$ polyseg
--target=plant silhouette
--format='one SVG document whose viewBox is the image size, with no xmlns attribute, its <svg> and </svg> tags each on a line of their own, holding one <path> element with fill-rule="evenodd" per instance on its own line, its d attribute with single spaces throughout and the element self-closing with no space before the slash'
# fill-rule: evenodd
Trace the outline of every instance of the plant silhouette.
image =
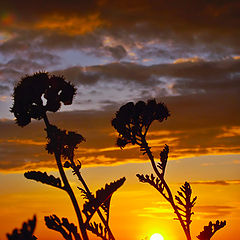
<svg viewBox="0 0 240 240">
<path fill-rule="evenodd" d="M 11 111 L 16 118 L 17 125 L 23 127 L 29 124 L 32 119 L 40 120 L 43 119 L 46 127 L 45 130 L 47 134 L 47 142 L 46 149 L 48 153 L 54 155 L 61 178 L 57 178 L 52 175 L 49 176 L 46 172 L 34 171 L 29 171 L 24 174 L 26 178 L 40 182 L 64 191 L 69 195 L 78 220 L 78 227 L 71 223 L 64 217 L 61 219 L 55 215 L 45 216 L 45 222 L 47 227 L 62 234 L 66 240 L 89 240 L 88 231 L 105 240 L 113 240 L 115 239 L 109 225 L 109 213 L 111 197 L 114 192 L 123 185 L 125 181 L 125 177 L 104 186 L 106 187 L 99 190 L 94 194 L 90 190 L 82 176 L 81 171 L 81 163 L 74 160 L 74 152 L 85 139 L 83 136 L 72 131 L 62 130 L 50 123 L 47 116 L 47 112 L 55 112 L 59 110 L 62 104 L 67 105 L 72 104 L 73 98 L 76 93 L 76 88 L 70 83 L 65 81 L 63 76 L 50 75 L 46 72 L 39 72 L 29 76 L 24 76 L 14 89 L 13 97 L 14 101 Z M 76 175 L 82 186 L 79 189 L 86 200 L 81 211 L 79 206 L 79 202 L 74 193 L 65 173 L 65 169 L 72 169 L 73 174 Z M 100 219 L 100 223 L 90 221 L 96 212 Z M 14 237 L 10 239 L 23 239 Z M 31 226 L 31 232 L 35 229 Z M 43 98 L 45 98 L 46 103 L 44 104 Z M 18 232 L 15 231 L 16 234 L 11 236 L 15 236 Z M 26 239 L 34 239 L 32 238 L 23 238 Z"/>
<path fill-rule="evenodd" d="M 33 235 L 36 225 L 36 216 L 34 215 L 33 219 L 23 223 L 22 228 L 20 229 L 14 229 L 12 233 L 7 235 L 8 240 L 35 240 L 38 238 Z"/>
<path fill-rule="evenodd" d="M 159 121 L 160 123 L 168 118 L 170 114 L 166 106 L 162 103 L 158 103 L 154 100 L 148 100 L 147 103 L 139 100 L 135 105 L 133 102 L 129 102 L 121 107 L 116 113 L 115 117 L 112 121 L 112 126 L 116 129 L 119 134 L 116 144 L 122 149 L 128 144 L 138 145 L 142 153 L 147 155 L 150 161 L 155 174 L 148 175 L 138 174 L 136 175 L 140 182 L 149 184 L 155 188 L 170 204 L 172 206 L 173 210 L 177 217 L 176 220 L 179 221 L 184 232 L 187 240 L 191 240 L 190 227 L 191 222 L 192 210 L 196 202 L 197 197 L 192 198 L 192 192 L 190 184 L 186 181 L 177 193 L 179 194 L 174 197 L 165 179 L 165 171 L 166 169 L 169 151 L 169 148 L 166 144 L 160 155 L 160 160 L 156 165 L 153 153 L 147 142 L 147 134 L 152 123 L 155 120 Z M 215 232 L 226 225 L 226 221 L 222 222 L 217 221 L 215 225 L 210 222 L 208 226 L 204 226 L 204 230 L 196 237 L 201 240 L 209 240 Z"/>
</svg>

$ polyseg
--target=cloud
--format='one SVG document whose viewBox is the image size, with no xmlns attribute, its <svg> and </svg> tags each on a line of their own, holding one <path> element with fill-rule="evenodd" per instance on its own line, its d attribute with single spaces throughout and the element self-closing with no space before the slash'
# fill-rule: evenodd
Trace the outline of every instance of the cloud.
<svg viewBox="0 0 240 240">
<path fill-rule="evenodd" d="M 9 91 L 10 89 L 8 86 L 0 84 L 0 95 L 4 94 L 4 93 Z"/>
<path fill-rule="evenodd" d="M 166 44 L 168 48 L 172 48 L 172 52 L 179 53 L 176 58 L 183 57 L 183 50 L 191 52 L 198 48 L 200 53 L 207 45 L 209 55 L 223 55 L 227 53 L 239 54 L 239 24 L 240 20 L 238 12 L 240 7 L 238 1 L 204 2 L 194 3 L 190 1 L 186 1 L 180 5 L 176 0 L 170 3 L 161 1 L 148 1 L 144 0 L 136 1 L 132 1 L 131 6 L 125 1 L 107 1 L 93 0 L 87 3 L 73 0 L 63 3 L 54 0 L 49 3 L 43 8 L 39 7 L 41 1 L 36 1 L 34 4 L 29 1 L 25 1 L 19 5 L 19 3 L 3 0 L 0 6 L 4 14 L 0 19 L 0 26 L 2 30 L 12 34 L 12 39 L 6 40 L 4 49 L 10 42 L 15 43 L 10 45 L 16 50 L 32 44 L 46 48 L 47 47 L 53 49 L 78 47 L 93 48 L 103 47 L 104 38 L 107 36 L 122 42 L 128 46 L 135 47 L 141 43 L 145 44 L 152 41 Z M 159 56 L 159 52 L 154 50 L 153 45 L 150 52 Z M 117 59 L 121 50 L 121 57 L 126 53 L 118 48 Z M 112 53 L 116 54 L 116 49 L 112 49 Z M 180 45 L 181 51 L 177 49 Z M 6 19 L 11 19 L 11 21 L 6 21 Z M 92 50 L 96 53 L 96 48 Z M 10 46 L 7 50 L 11 51 Z M 173 56 L 170 50 L 169 54 Z M 143 48 L 142 53 L 145 52 Z"/>
<path fill-rule="evenodd" d="M 206 218 L 213 217 L 211 218 L 224 217 L 228 216 L 237 209 L 235 208 L 237 207 L 227 206 L 217 206 L 207 205 L 204 205 L 200 206 L 195 206 L 194 208 L 198 215 L 199 214 L 203 216 L 202 217 Z"/>
<path fill-rule="evenodd" d="M 232 154 L 240 152 L 239 138 L 233 137 L 222 139 L 216 138 L 223 130 L 222 125 L 231 125 L 231 119 L 225 119 L 221 116 L 217 125 L 215 117 L 212 121 L 206 121 L 206 125 L 202 124 L 196 118 L 199 109 L 203 109 L 205 103 L 197 108 L 193 105 L 184 105 L 180 100 L 179 98 L 175 98 L 174 104 L 175 108 L 173 112 L 175 116 L 162 124 L 154 123 L 150 131 L 149 140 L 149 144 L 152 148 L 153 153 L 157 156 L 165 144 L 170 145 L 170 159 L 175 159 L 200 155 Z M 110 105 L 104 110 L 92 110 L 61 112 L 53 114 L 49 114 L 50 121 L 62 128 L 75 131 L 82 134 L 87 139 L 86 143 L 82 143 L 76 153 L 76 159 L 80 159 L 85 166 L 90 165 L 97 165 L 120 164 L 128 162 L 144 162 L 146 159 L 139 151 L 137 146 L 133 147 L 128 147 L 123 151 L 116 147 L 115 144 L 117 134 L 111 126 L 111 121 L 115 112 L 118 108 L 114 102 L 114 105 Z M 42 166 L 52 166 L 53 156 L 47 154 L 44 146 L 46 142 L 43 122 L 33 121 L 29 126 L 22 128 L 18 127 L 13 121 L 7 120 L 0 121 L 1 137 L 0 139 L 2 147 L 0 151 L 1 158 L 1 163 L 0 167 L 2 170 L 13 169 L 23 169 L 27 166 L 35 168 Z M 231 181 L 219 181 L 217 182 L 203 182 L 206 184 L 231 184 Z M 183 118 L 180 117 L 182 111 L 186 112 Z M 214 112 L 209 117 L 214 117 Z M 180 113 L 175 109 L 180 109 Z M 198 184 L 197 181 L 192 183 Z"/>
<path fill-rule="evenodd" d="M 177 64 L 158 64 L 147 66 L 135 63 L 127 62 L 112 63 L 101 65 L 97 65 L 84 67 L 73 67 L 59 71 L 66 74 L 70 80 L 79 78 L 79 83 L 91 84 L 96 82 L 96 80 L 107 81 L 111 80 L 126 81 L 134 83 L 139 83 L 145 85 L 155 85 L 160 83 L 162 78 L 177 80 L 173 85 L 173 89 L 181 93 L 193 93 L 197 91 L 201 93 L 215 89 L 224 90 L 240 88 L 239 79 L 239 74 L 240 60 L 230 59 L 225 60 L 204 62 L 206 61 L 182 61 Z M 84 81 L 80 81 L 80 77 Z"/>
<path fill-rule="evenodd" d="M 124 93 L 132 83 L 132 88 L 137 85 L 144 86 L 146 91 L 144 100 L 148 99 L 153 91 L 162 82 L 156 80 L 161 76 L 178 78 L 182 79 L 172 84 L 178 94 L 174 95 L 167 94 L 161 97 L 156 96 L 157 100 L 166 103 L 171 113 L 171 117 L 160 126 L 155 122 L 151 129 L 152 133 L 149 137 L 154 151 L 159 152 L 165 143 L 171 145 L 171 159 L 200 155 L 229 154 L 240 152 L 240 134 L 235 134 L 240 125 L 239 121 L 240 117 L 238 109 L 239 96 L 238 71 L 239 60 L 230 59 L 219 62 L 186 62 L 175 64 L 162 64 L 142 67 L 141 65 L 126 62 L 92 66 L 88 67 L 73 67 L 55 73 L 64 75 L 67 80 L 74 80 L 75 84 L 83 89 L 89 89 L 88 98 L 93 105 L 99 102 L 104 108 L 100 110 L 94 110 L 61 112 L 54 115 L 50 114 L 50 119 L 55 122 L 60 123 L 60 127 L 68 129 L 77 130 L 87 138 L 87 142 L 77 153 L 77 157 L 81 158 L 84 164 L 104 164 L 104 160 L 108 159 L 105 164 L 116 164 L 138 160 L 145 161 L 136 149 L 132 148 L 122 151 L 113 148 L 115 143 L 114 131 L 109 123 L 122 103 L 117 102 L 116 96 L 109 101 L 104 96 L 103 100 L 95 99 L 97 93 L 93 89 L 104 90 L 110 81 L 116 80 Z M 26 159 L 25 153 L 19 149 L 27 149 L 23 142 L 30 141 L 44 142 L 45 135 L 42 124 L 34 122 L 27 128 L 20 129 L 10 121 L 3 121 L 0 125 L 3 130 L 1 138 L 8 150 L 3 155 L 2 161 L 13 161 L 8 167 L 15 166 L 16 159 Z M 42 163 L 48 164 L 49 157 L 40 153 L 45 151 L 43 146 L 36 146 L 32 145 L 36 152 L 34 156 L 28 154 L 27 158 L 37 159 Z M 26 68 L 28 63 L 17 59 L 7 63 L 9 67 L 20 63 L 20 69 Z M 132 95 L 129 100 L 139 100 L 143 98 Z M 84 95 L 80 95 L 76 102 L 82 103 Z M 20 73 L 12 71 L 5 73 L 16 75 Z M 232 133 L 226 137 L 226 131 Z M 209 74 L 206 74 L 204 69 L 208 69 Z M 24 160 L 20 165 L 24 167 Z M 98 88 L 97 82 L 101 83 Z M 90 85 L 94 87 L 91 91 Z M 230 83 L 224 79 L 229 79 Z M 5 164 L 2 168 L 7 168 Z"/>
<path fill-rule="evenodd" d="M 240 184 L 240 180 L 218 180 L 214 181 L 198 181 L 190 182 L 190 184 L 195 184 L 210 185 L 227 185 L 236 184 Z"/>
<path fill-rule="evenodd" d="M 22 75 L 43 69 L 50 69 L 51 73 L 64 75 L 68 81 L 72 81 L 79 89 L 75 104 L 69 108 L 69 112 L 58 113 L 54 116 L 61 127 L 83 131 L 88 140 L 81 153 L 87 165 L 87 150 L 92 150 L 89 159 L 104 159 L 115 164 L 136 159 L 136 148 L 125 151 L 113 149 L 115 138 L 110 123 L 115 111 L 125 102 L 143 100 L 154 98 L 165 103 L 171 111 L 171 117 L 161 125 L 153 124 L 151 139 L 155 150 L 159 151 L 164 140 L 172 145 L 171 158 L 209 154 L 240 153 L 240 137 L 238 133 L 240 116 L 239 107 L 240 77 L 239 40 L 239 4 L 235 1 L 226 1 L 210 3 L 195 3 L 188 1 L 180 4 L 176 1 L 171 3 L 159 1 L 133 1 L 130 6 L 123 1 L 100 1 L 80 2 L 72 1 L 58 3 L 54 0 L 47 4 L 45 8 L 40 8 L 38 1 L 34 2 L 26 1 L 20 5 L 15 1 L 1 1 L 0 5 L 2 10 L 11 21 L 7 21 L 2 15 L 0 19 L 0 58 L 0 91 L 5 94 Z M 13 153 L 19 151 L 18 157 L 25 158 L 19 152 L 25 141 L 44 142 L 44 131 L 40 131 L 43 127 L 34 122 L 30 128 L 19 129 L 11 122 L 1 122 L 2 138 L 7 149 L 14 149 L 6 152 L 3 159 L 10 159 Z M 90 65 L 81 60 L 82 64 L 74 65 L 75 59 L 71 59 L 70 63 L 64 64 L 62 56 L 68 49 L 86 54 L 92 54 L 102 61 Z M 162 135 L 157 135 L 159 128 L 166 132 Z M 41 146 L 32 146 L 39 154 Z M 41 157 L 41 161 L 47 161 L 47 155 Z M 87 111 L 71 111 L 74 109 L 87 109 Z M 148 57 L 154 60 L 143 63 Z M 32 129 L 32 133 L 27 129 Z"/>
<path fill-rule="evenodd" d="M 108 46 L 104 48 L 111 53 L 112 57 L 118 60 L 119 60 L 127 56 L 127 52 L 123 46 L 119 45 L 118 45 L 114 47 L 113 47 Z"/>
</svg>

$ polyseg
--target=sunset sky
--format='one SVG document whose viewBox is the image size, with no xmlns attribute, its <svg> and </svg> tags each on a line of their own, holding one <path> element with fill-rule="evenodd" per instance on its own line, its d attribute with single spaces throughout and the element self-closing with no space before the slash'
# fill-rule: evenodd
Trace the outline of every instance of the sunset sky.
<svg viewBox="0 0 240 240">
<path fill-rule="evenodd" d="M 75 156 L 83 165 L 82 173 L 92 192 L 125 175 L 128 181 L 113 195 L 111 209 L 110 224 L 117 240 L 137 240 L 148 239 L 153 233 L 161 233 L 165 240 L 184 240 L 185 236 L 170 207 L 160 194 L 150 186 L 138 182 L 137 173 L 148 174 L 153 172 L 146 156 L 141 155 L 139 148 L 130 146 L 122 150 L 115 145 L 117 134 L 111 125 L 111 121 L 119 107 L 127 102 L 152 99 L 165 103 L 171 114 L 167 121 L 154 123 L 147 137 L 157 162 L 161 150 L 167 143 L 170 149 L 166 178 L 174 194 L 185 181 L 190 181 L 194 195 L 198 196 L 196 205 L 193 209 L 192 235 L 194 240 L 209 221 L 226 220 L 228 224 L 211 239 L 218 240 L 236 240 L 239 235 L 240 207 L 240 21 L 240 0 L 207 1 L 149 0 L 90 0 L 86 1 L 76 0 L 41 0 L 30 1 L 0 0 L 0 7 L 0 224 L 0 240 L 6 239 L 5 235 L 36 214 L 38 219 L 35 235 L 41 240 L 64 239 L 58 234 L 44 227 L 44 216 L 54 214 L 60 217 L 69 217 L 70 221 L 77 222 L 68 196 L 64 193 L 45 185 L 25 179 L 23 173 L 29 170 L 42 170 L 58 176 L 54 158 L 45 151 L 46 135 L 43 121 L 33 121 L 23 129 L 15 124 L 13 114 L 8 111 L 13 104 L 12 95 L 14 86 L 24 75 L 42 71 L 62 75 L 76 86 L 77 93 L 71 106 L 63 106 L 58 113 L 49 114 L 50 121 L 62 128 L 78 132 L 86 138 L 86 142 L 81 144 Z M 77 180 L 69 170 L 68 175 L 78 197 L 82 203 Z"/>
</svg>

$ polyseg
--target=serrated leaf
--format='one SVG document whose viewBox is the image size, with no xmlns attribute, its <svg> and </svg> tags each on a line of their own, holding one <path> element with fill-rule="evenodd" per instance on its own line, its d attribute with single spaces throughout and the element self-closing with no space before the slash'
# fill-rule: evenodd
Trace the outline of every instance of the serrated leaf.
<svg viewBox="0 0 240 240">
<path fill-rule="evenodd" d="M 73 223 L 69 223 L 68 219 L 63 217 L 61 221 L 60 218 L 55 215 L 50 215 L 52 216 L 45 216 L 45 222 L 46 226 L 50 229 L 58 232 L 62 234 L 62 235 L 66 240 L 70 240 L 74 239 L 72 238 L 73 236 L 75 240 L 81 240 L 81 238 L 77 230 L 77 225 L 76 227 Z"/>
<path fill-rule="evenodd" d="M 87 230 L 91 231 L 92 233 L 101 238 L 104 240 L 108 240 L 107 231 L 107 229 L 102 226 L 100 222 L 98 225 L 95 221 L 93 224 L 91 223 L 87 225 Z"/>
<path fill-rule="evenodd" d="M 87 219 L 87 221 L 89 221 L 93 215 L 99 208 L 101 205 L 107 215 L 109 214 L 110 200 L 112 195 L 116 190 L 122 186 L 126 179 L 123 176 L 123 178 L 105 185 L 105 188 L 102 188 L 96 191 L 96 197 L 93 196 L 93 198 L 89 199 L 89 197 L 86 198 L 89 200 L 84 203 L 82 212 L 86 215 Z"/>
<path fill-rule="evenodd" d="M 46 184 L 62 189 L 64 189 L 64 187 L 62 187 L 62 184 L 60 178 L 57 178 L 52 175 L 49 176 L 46 172 L 36 171 L 27 171 L 29 172 L 25 172 L 24 175 L 27 179 L 29 179 L 41 182 L 41 183 Z"/>
<path fill-rule="evenodd" d="M 36 240 L 37 238 L 37 237 L 33 235 L 36 225 L 36 216 L 34 215 L 33 219 L 23 223 L 21 229 L 14 229 L 11 234 L 7 234 L 7 236 L 8 240 L 22 240 L 20 239 L 29 240 Z"/>
<path fill-rule="evenodd" d="M 199 240 L 210 240 L 215 233 L 216 232 L 222 228 L 226 225 L 226 221 L 221 221 L 220 223 L 218 219 L 215 224 L 214 224 L 210 221 L 208 225 L 206 226 L 204 226 L 204 230 L 201 232 L 200 233 L 197 237 Z"/>
</svg>

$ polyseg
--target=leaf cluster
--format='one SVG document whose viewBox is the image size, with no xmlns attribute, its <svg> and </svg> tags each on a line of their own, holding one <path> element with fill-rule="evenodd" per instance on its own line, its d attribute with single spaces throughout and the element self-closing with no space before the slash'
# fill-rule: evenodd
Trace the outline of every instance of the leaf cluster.
<svg viewBox="0 0 240 240">
<path fill-rule="evenodd" d="M 7 235 L 8 240 L 36 240 L 37 238 L 37 237 L 33 235 L 36 225 L 36 216 L 34 215 L 33 219 L 23 223 L 22 228 L 20 229 L 14 229 L 12 233 Z"/>
<path fill-rule="evenodd" d="M 81 238 L 77 230 L 77 225 L 76 227 L 73 223 L 69 223 L 68 219 L 66 218 L 62 218 L 62 220 L 55 215 L 50 215 L 52 216 L 45 216 L 45 223 L 48 228 L 58 232 L 62 234 L 63 237 L 67 240 L 73 240 L 73 236 L 75 240 L 81 240 Z"/>
<path fill-rule="evenodd" d="M 27 171 L 29 172 L 25 172 L 24 175 L 27 179 L 29 179 L 41 182 L 41 183 L 46 184 L 62 189 L 64 189 L 64 187 L 62 185 L 60 178 L 57 178 L 52 175 L 49 176 L 46 172 L 36 171 Z"/>
<path fill-rule="evenodd" d="M 103 240 L 108 240 L 109 238 L 107 229 L 100 223 L 98 224 L 95 222 L 88 224 L 87 229 L 97 236 L 99 237 Z"/>
<path fill-rule="evenodd" d="M 201 232 L 200 233 L 197 237 L 199 240 L 210 240 L 215 233 L 216 232 L 222 228 L 226 225 L 226 221 L 221 221 L 221 222 L 217 220 L 216 223 L 212 223 L 210 220 L 209 225 L 205 226 L 204 225 L 204 230 Z"/>
</svg>

